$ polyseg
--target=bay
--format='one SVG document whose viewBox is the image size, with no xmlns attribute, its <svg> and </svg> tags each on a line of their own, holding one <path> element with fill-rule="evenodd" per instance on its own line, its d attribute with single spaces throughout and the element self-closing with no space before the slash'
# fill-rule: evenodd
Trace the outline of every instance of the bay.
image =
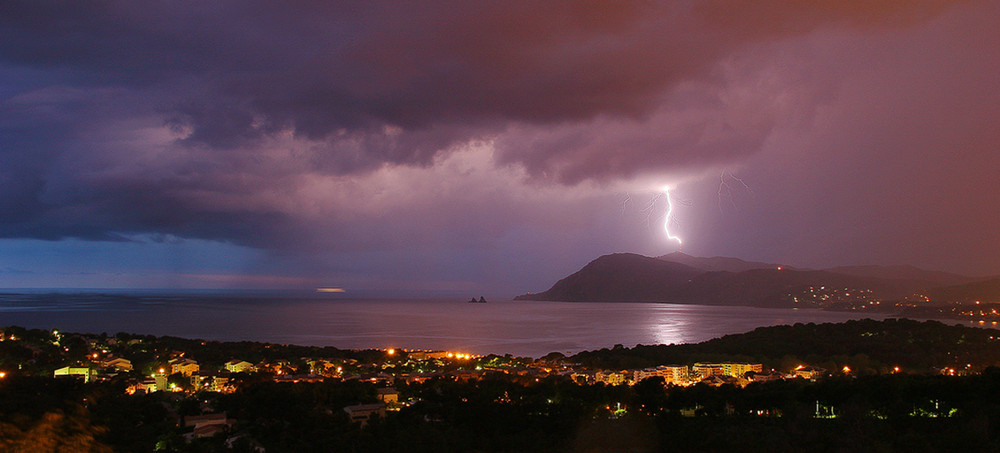
<svg viewBox="0 0 1000 453">
<path fill-rule="evenodd" d="M 481 305 L 455 299 L 362 299 L 274 294 L 185 293 L 87 293 L 65 294 L 37 292 L 0 294 L 0 324 L 74 332 L 113 333 L 121 332 L 225 341 L 255 341 L 345 348 L 401 348 L 445 350 L 478 354 L 508 354 L 538 358 L 550 352 L 572 353 L 621 345 L 629 347 L 639 344 L 694 343 L 729 334 L 746 332 L 758 327 L 785 324 L 835 322 L 865 318 L 884 319 L 884 314 L 792 309 L 775 309 L 729 306 L 708 306 L 655 303 L 552 302 L 493 300 Z"/>
</svg>

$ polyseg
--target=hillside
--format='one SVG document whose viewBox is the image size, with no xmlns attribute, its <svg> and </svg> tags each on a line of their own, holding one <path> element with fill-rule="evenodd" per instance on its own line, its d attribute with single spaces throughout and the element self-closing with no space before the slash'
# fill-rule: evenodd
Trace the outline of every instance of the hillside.
<svg viewBox="0 0 1000 453">
<path fill-rule="evenodd" d="M 762 327 L 746 333 L 729 335 L 695 344 L 667 345 L 638 345 L 634 348 L 608 349 L 580 352 L 569 359 L 592 367 L 614 369 L 643 367 L 667 363 L 689 363 L 701 360 L 747 360 L 765 363 L 768 367 L 785 368 L 794 367 L 796 362 L 817 364 L 834 370 L 846 365 L 860 372 L 886 372 L 896 365 L 912 371 L 924 372 L 946 367 L 964 368 L 969 363 L 979 368 L 1000 365 L 1000 349 L 995 348 L 999 330 L 947 325 L 936 321 L 923 322 L 905 319 L 877 321 L 866 319 L 841 323 L 802 324 Z"/>
<path fill-rule="evenodd" d="M 931 301 L 943 301 L 970 302 L 978 300 L 984 303 L 996 303 L 1000 302 L 1000 277 L 991 279 L 958 285 L 934 288 L 925 291 L 924 294 L 929 297 Z"/>
<path fill-rule="evenodd" d="M 932 301 L 968 299 L 976 296 L 1000 301 L 1000 279 L 968 283 L 969 277 L 941 272 L 927 271 L 909 266 L 865 266 L 843 267 L 825 270 L 799 270 L 782 265 L 746 261 L 723 257 L 699 258 L 677 252 L 656 258 L 624 253 L 599 257 L 578 271 L 559 281 L 547 291 L 518 296 L 514 300 L 661 302 L 688 304 L 855 309 L 883 301 L 899 300 L 916 293 L 933 295 Z M 964 284 L 944 287 L 942 282 L 957 282 Z"/>
<path fill-rule="evenodd" d="M 859 277 L 823 271 L 800 271 L 769 269 L 755 269 L 739 273 L 721 272 L 708 272 L 693 278 L 681 293 L 680 303 L 720 305 L 742 305 L 776 307 L 792 307 L 804 304 L 804 299 L 812 293 L 845 300 L 853 300 L 864 290 L 871 291 L 871 298 L 900 298 L 910 294 L 923 286 L 923 282 Z M 800 302 L 795 302 L 795 297 L 799 298 Z M 824 305 L 818 302 L 812 305 Z"/>
<path fill-rule="evenodd" d="M 844 266 L 826 269 L 826 271 L 856 276 L 871 277 L 887 279 L 910 280 L 918 280 L 926 282 L 932 286 L 957 285 L 974 282 L 976 278 L 952 273 L 937 271 L 930 271 L 907 265 L 883 266 L 865 265 L 863 266 Z"/>
<path fill-rule="evenodd" d="M 679 251 L 657 257 L 657 259 L 681 264 L 705 271 L 715 271 L 742 272 L 757 269 L 776 269 L 780 267 L 783 269 L 795 270 L 791 266 L 773 263 L 753 262 L 736 258 L 716 256 L 717 257 L 696 257 Z"/>
<path fill-rule="evenodd" d="M 704 272 L 681 264 L 660 260 L 635 254 L 622 253 L 602 256 L 592 261 L 577 272 L 559 281 L 548 290 L 541 293 L 517 296 L 514 300 L 595 301 L 621 301 L 644 302 L 667 300 L 692 278 Z"/>
</svg>

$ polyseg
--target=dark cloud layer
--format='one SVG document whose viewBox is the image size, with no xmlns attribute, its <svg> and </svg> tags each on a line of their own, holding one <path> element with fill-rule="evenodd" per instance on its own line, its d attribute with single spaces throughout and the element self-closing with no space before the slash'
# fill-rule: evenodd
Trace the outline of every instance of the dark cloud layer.
<svg viewBox="0 0 1000 453">
<path fill-rule="evenodd" d="M 218 148 L 254 145 L 262 136 L 288 130 L 301 137 L 335 142 L 345 133 L 364 142 L 364 157 L 346 155 L 332 142 L 327 150 L 334 169 L 349 171 L 383 162 L 424 164 L 450 145 L 500 132 L 511 122 L 551 126 L 606 116 L 641 120 L 661 106 L 663 93 L 680 82 L 698 79 L 720 58 L 752 42 L 839 24 L 875 26 L 904 22 L 926 6 L 888 7 L 876 2 L 620 2 L 471 2 L 434 6 L 421 2 L 368 2 L 356 5 L 260 2 L 167 3 L 149 2 L 4 2 L 0 50 L 7 65 L 54 71 L 68 85 L 130 87 L 160 106 L 170 124 L 190 129 L 186 141 Z M 509 150 L 510 159 L 541 169 L 558 165 L 528 150 Z M 699 153 L 670 152 L 674 164 L 697 164 Z M 386 127 L 401 128 L 402 136 L 387 143 L 382 136 Z"/>
<path fill-rule="evenodd" d="M 772 159 L 801 142 L 811 165 L 826 156 L 839 163 L 856 146 L 871 149 L 873 169 L 898 159 L 919 159 L 967 139 L 976 151 L 990 150 L 1000 140 L 960 121 L 951 128 L 968 132 L 935 142 L 922 139 L 943 111 L 928 103 L 906 103 L 906 96 L 886 96 L 879 105 L 856 104 L 890 76 L 921 90 L 956 75 L 963 85 L 944 85 L 939 99 L 952 119 L 964 105 L 972 121 L 984 121 L 997 88 L 988 63 L 976 64 L 998 39 L 977 27 L 976 17 L 997 17 L 997 8 L 988 2 L 753 1 L 713 0 L 648 2 L 329 2 L 79 2 L 9 1 L 0 3 L 0 206 L 0 238 L 122 240 L 140 232 L 217 240 L 273 250 L 329 249 L 353 252 L 441 244 L 467 250 L 485 242 L 499 248 L 523 222 L 553 231 L 600 216 L 575 212 L 589 203 L 593 187 L 620 187 L 633 180 L 688 181 L 723 168 L 772 161 L 770 170 L 747 169 L 765 179 L 782 174 Z M 901 116 L 883 115 L 882 108 L 914 109 L 915 128 L 890 125 L 865 137 L 843 115 L 892 122 Z M 937 57 L 954 54 L 958 45 L 967 46 L 950 68 L 935 65 Z M 506 213 L 497 225 L 490 219 L 499 208 Z M 895 54 L 879 54 L 882 41 Z"/>
</svg>

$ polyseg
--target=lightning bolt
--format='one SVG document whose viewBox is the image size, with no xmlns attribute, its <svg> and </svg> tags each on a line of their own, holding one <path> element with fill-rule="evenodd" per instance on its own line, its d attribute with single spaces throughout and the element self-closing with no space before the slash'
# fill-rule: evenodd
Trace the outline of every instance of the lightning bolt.
<svg viewBox="0 0 1000 453">
<path fill-rule="evenodd" d="M 740 183 L 744 188 L 746 190 L 747 190 L 753 197 L 754 193 L 751 189 L 741 178 L 737 177 L 730 172 L 729 171 L 729 176 L 733 179 Z"/>
<path fill-rule="evenodd" d="M 629 192 L 627 192 L 626 191 L 624 200 L 622 202 L 622 206 L 621 215 L 624 216 L 626 208 L 627 205 L 631 198 Z"/>
<path fill-rule="evenodd" d="M 657 202 L 663 194 L 659 193 L 655 193 L 652 197 L 647 205 L 640 211 L 645 219 L 645 223 L 648 228 L 649 224 L 655 210 Z"/>
<path fill-rule="evenodd" d="M 737 177 L 730 172 L 723 170 L 720 176 L 720 182 L 718 192 L 718 206 L 721 215 L 723 212 L 723 198 L 726 197 L 733 208 L 738 210 L 735 199 L 733 186 L 730 184 L 730 180 L 739 183 L 742 188 L 753 197 L 754 193 L 746 183 L 742 179 Z M 736 189 L 740 189 L 738 185 Z M 729 179 L 727 181 L 727 174 Z"/>
<path fill-rule="evenodd" d="M 723 214 L 723 210 L 722 203 L 724 192 L 729 195 L 730 201 L 732 201 L 731 193 L 731 189 L 725 179 L 725 171 L 724 169 L 720 177 L 720 183 L 718 191 L 718 206 L 720 214 Z"/>
<path fill-rule="evenodd" d="M 670 233 L 670 226 L 673 219 L 672 215 L 673 213 L 673 203 L 671 199 L 670 192 L 670 188 L 668 187 L 664 189 L 664 194 L 666 198 L 667 205 L 667 209 L 666 218 L 664 224 L 664 228 L 668 239 L 673 240 L 677 242 L 679 246 L 682 245 L 682 240 L 678 237 Z"/>
</svg>

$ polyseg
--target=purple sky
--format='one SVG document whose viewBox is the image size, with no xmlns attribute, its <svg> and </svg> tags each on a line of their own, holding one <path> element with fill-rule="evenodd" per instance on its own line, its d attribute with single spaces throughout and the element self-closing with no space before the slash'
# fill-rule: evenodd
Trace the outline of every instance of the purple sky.
<svg viewBox="0 0 1000 453">
<path fill-rule="evenodd" d="M 626 251 L 658 256 L 678 249 L 663 231 L 667 198 L 655 196 L 669 185 L 674 203 L 671 231 L 684 239 L 683 252 L 819 267 L 854 264 L 906 264 L 975 275 L 1000 274 L 1000 2 L 745 1 L 587 2 L 457 2 L 438 7 L 431 2 L 114 1 L 11 1 L 0 2 L 0 287 L 283 288 L 343 287 L 356 293 L 511 295 L 543 289 L 602 254 Z"/>
</svg>

